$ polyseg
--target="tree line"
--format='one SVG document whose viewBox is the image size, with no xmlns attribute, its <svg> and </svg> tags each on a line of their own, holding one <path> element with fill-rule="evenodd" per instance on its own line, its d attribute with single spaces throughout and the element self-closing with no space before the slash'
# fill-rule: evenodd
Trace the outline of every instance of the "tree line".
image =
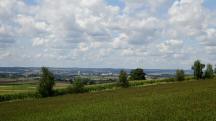
<svg viewBox="0 0 216 121">
<path fill-rule="evenodd" d="M 213 66 L 211 64 L 207 64 L 205 67 L 205 64 L 202 64 L 200 60 L 196 60 L 193 65 L 192 67 L 194 79 L 200 80 L 201 79 L 210 79 L 214 78 L 214 72 L 216 75 L 216 66 L 214 70 L 213 71 Z M 132 70 L 130 74 L 130 76 L 128 79 L 128 75 L 126 71 L 122 70 L 121 71 L 119 75 L 119 84 L 123 87 L 128 87 L 129 83 L 129 80 L 145 80 L 145 75 L 146 75 L 143 70 L 138 68 L 139 69 Z M 177 69 L 176 71 L 175 80 L 178 81 L 184 81 L 185 79 L 185 71 L 182 69 Z M 204 70 L 204 69 L 206 66 L 206 70 Z"/>
<path fill-rule="evenodd" d="M 42 67 L 41 70 L 41 77 L 39 83 L 38 89 L 37 89 L 39 94 L 43 97 L 53 96 L 54 90 L 53 88 L 55 84 L 54 78 L 54 74 L 51 72 L 50 72 L 48 68 L 44 67 Z M 213 67 L 211 64 L 207 64 L 205 67 L 205 64 L 202 64 L 200 60 L 196 60 L 193 65 L 192 67 L 193 73 L 194 78 L 198 80 L 203 79 L 210 79 L 214 78 L 214 72 L 216 75 L 216 67 L 213 71 Z M 121 70 L 119 74 L 118 85 L 125 88 L 129 87 L 129 81 L 138 80 L 146 80 L 146 74 L 143 69 L 139 68 L 136 69 L 132 70 L 131 71 L 129 75 L 125 70 Z M 80 77 L 77 78 L 76 77 L 72 85 L 67 88 L 68 93 L 80 93 L 84 91 L 84 87 L 85 85 Z M 176 71 L 176 75 L 175 80 L 177 81 L 181 81 L 185 80 L 185 74 L 184 70 L 180 69 L 177 69 Z M 204 69 L 206 66 L 206 70 L 204 70 Z"/>
</svg>

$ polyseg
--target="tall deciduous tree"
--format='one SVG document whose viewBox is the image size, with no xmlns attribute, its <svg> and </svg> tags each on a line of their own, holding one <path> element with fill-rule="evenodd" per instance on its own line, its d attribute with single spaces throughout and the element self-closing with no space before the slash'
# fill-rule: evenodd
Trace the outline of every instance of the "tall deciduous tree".
<svg viewBox="0 0 216 121">
<path fill-rule="evenodd" d="M 55 84 L 54 80 L 54 76 L 53 73 L 50 72 L 48 68 L 44 67 L 43 66 L 41 70 L 42 72 L 41 78 L 40 80 L 38 90 L 39 94 L 43 97 L 51 96 L 53 93 L 53 87 Z"/>
<path fill-rule="evenodd" d="M 209 65 L 208 63 L 207 68 L 205 72 L 205 78 L 210 79 L 214 77 L 214 72 L 213 67 L 210 63 Z"/>
<path fill-rule="evenodd" d="M 119 82 L 120 86 L 124 87 L 128 87 L 129 85 L 127 72 L 126 72 L 123 70 L 121 70 L 119 76 Z"/>
<path fill-rule="evenodd" d="M 214 72 L 216 75 L 216 64 L 215 66 Z"/>
<path fill-rule="evenodd" d="M 145 75 L 147 74 L 145 74 L 143 69 L 139 68 L 132 70 L 130 74 L 131 77 L 129 78 L 132 80 L 146 80 Z"/>
<path fill-rule="evenodd" d="M 199 61 L 201 60 L 197 60 L 194 62 L 194 66 L 193 64 L 192 68 L 194 72 L 194 75 L 195 79 L 202 79 L 203 77 L 203 70 L 205 67 L 206 66 Z"/>
</svg>

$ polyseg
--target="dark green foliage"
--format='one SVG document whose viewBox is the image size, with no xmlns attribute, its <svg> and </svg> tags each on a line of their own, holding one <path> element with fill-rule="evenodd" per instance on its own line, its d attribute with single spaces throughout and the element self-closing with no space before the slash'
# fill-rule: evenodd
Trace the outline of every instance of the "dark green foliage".
<svg viewBox="0 0 216 121">
<path fill-rule="evenodd" d="M 85 87 L 85 92 L 96 92 L 106 90 L 113 90 L 117 88 L 117 84 L 115 83 L 109 83 L 107 84 L 102 84 L 92 85 Z"/>
<path fill-rule="evenodd" d="M 216 75 L 216 68 L 215 66 L 214 72 Z"/>
<path fill-rule="evenodd" d="M 85 84 L 86 85 L 90 83 L 88 82 L 92 81 L 88 78 L 81 78 L 81 82 Z"/>
<path fill-rule="evenodd" d="M 177 81 L 181 81 L 185 80 L 185 75 L 184 70 L 176 70 L 176 79 Z"/>
<path fill-rule="evenodd" d="M 49 68 L 44 67 L 43 66 L 41 70 L 42 72 L 42 73 L 38 89 L 39 94 L 43 97 L 45 97 L 52 96 L 53 92 L 53 87 L 55 84 L 54 79 L 54 75 L 47 69 Z"/>
<path fill-rule="evenodd" d="M 74 80 L 77 78 L 80 78 L 81 82 L 85 84 L 83 85 L 91 85 L 95 84 L 95 81 L 90 79 L 91 78 L 86 78 L 76 77 Z M 75 82 L 72 80 L 70 80 L 70 83 L 73 84 Z"/>
<path fill-rule="evenodd" d="M 35 93 L 19 93 L 17 94 L 10 94 L 0 95 L 0 102 L 12 100 L 24 99 L 29 98 L 38 98 L 41 96 L 39 94 Z"/>
<path fill-rule="evenodd" d="M 192 76 L 187 76 L 186 75 L 185 80 L 193 80 L 195 78 Z"/>
<path fill-rule="evenodd" d="M 166 79 L 157 80 L 160 82 L 172 82 L 176 81 L 175 78 L 164 78 Z"/>
<path fill-rule="evenodd" d="M 208 79 L 212 79 L 214 76 L 214 72 L 213 68 L 211 64 L 209 64 L 208 63 L 207 68 L 205 72 L 205 78 Z"/>
<path fill-rule="evenodd" d="M 79 77 L 75 78 L 75 79 L 73 83 L 73 85 L 68 87 L 68 92 L 71 93 L 81 93 L 85 91 L 84 88 L 85 85 L 83 81 L 82 82 L 82 78 Z"/>
<path fill-rule="evenodd" d="M 94 80 L 89 80 L 88 83 L 88 85 L 92 85 L 96 84 Z"/>
<path fill-rule="evenodd" d="M 138 68 L 133 70 L 132 70 L 130 74 L 130 79 L 133 80 L 146 80 L 145 75 L 147 74 L 145 74 L 143 69 Z"/>
<path fill-rule="evenodd" d="M 119 85 L 123 87 L 128 87 L 129 85 L 127 72 L 126 72 L 123 70 L 121 70 L 119 76 Z"/>
<path fill-rule="evenodd" d="M 203 77 L 203 70 L 205 67 L 206 66 L 199 61 L 201 60 L 197 60 L 194 62 L 194 66 L 193 64 L 192 68 L 194 72 L 194 78 L 199 80 L 200 79 L 204 78 Z"/>
</svg>

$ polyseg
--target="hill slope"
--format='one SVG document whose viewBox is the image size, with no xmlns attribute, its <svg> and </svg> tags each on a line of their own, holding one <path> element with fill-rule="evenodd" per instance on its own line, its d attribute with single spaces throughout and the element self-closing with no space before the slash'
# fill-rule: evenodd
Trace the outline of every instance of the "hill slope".
<svg viewBox="0 0 216 121">
<path fill-rule="evenodd" d="M 204 81 L 197 81 L 177 83 L 144 87 L 136 88 L 122 89 L 113 91 L 92 93 L 81 94 L 75 95 L 68 95 L 37 100 L 30 100 L 0 103 L 0 121 L 69 121 L 216 121 L 216 80 L 206 80 Z"/>
</svg>

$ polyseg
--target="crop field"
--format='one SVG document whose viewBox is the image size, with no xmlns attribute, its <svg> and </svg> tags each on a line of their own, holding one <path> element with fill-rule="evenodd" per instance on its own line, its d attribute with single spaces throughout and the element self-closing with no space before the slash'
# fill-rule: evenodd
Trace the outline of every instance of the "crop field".
<svg viewBox="0 0 216 121">
<path fill-rule="evenodd" d="M 17 82 L 15 83 L 8 83 L 0 84 L 0 95 L 4 95 L 7 94 L 11 95 L 15 94 L 24 93 L 32 92 L 36 92 L 37 86 L 38 86 L 38 82 L 31 83 L 23 82 L 25 83 Z M 113 82 L 113 83 L 96 84 L 92 85 L 86 85 L 86 89 L 87 88 L 92 91 L 97 90 L 105 90 L 109 89 L 110 90 L 115 89 L 115 87 L 116 83 Z M 157 84 L 161 82 L 165 82 L 163 83 L 169 82 L 169 80 L 161 80 L 163 81 L 157 80 L 142 80 L 140 81 L 132 81 L 131 80 L 130 85 L 134 87 L 137 86 L 143 86 L 148 85 Z M 67 88 L 70 84 L 68 83 L 56 82 L 54 89 L 62 89 Z"/>
<path fill-rule="evenodd" d="M 55 97 L 46 98 L 42 99 L 33 99 L 23 100 L 17 101 L 5 102 L 0 103 L 0 121 L 69 121 L 216 121 L 216 80 L 201 80 L 199 81 L 191 81 L 149 86 L 115 90 L 91 93 L 78 94 L 74 94 Z"/>
<path fill-rule="evenodd" d="M 9 94 L 21 93 L 30 92 L 35 92 L 37 88 L 37 83 L 23 83 L 25 84 L 17 83 L 12 83 L 8 84 L 0 84 L 0 95 Z M 70 84 L 62 83 L 56 83 L 55 87 L 53 88 L 58 89 L 65 88 Z"/>
</svg>

